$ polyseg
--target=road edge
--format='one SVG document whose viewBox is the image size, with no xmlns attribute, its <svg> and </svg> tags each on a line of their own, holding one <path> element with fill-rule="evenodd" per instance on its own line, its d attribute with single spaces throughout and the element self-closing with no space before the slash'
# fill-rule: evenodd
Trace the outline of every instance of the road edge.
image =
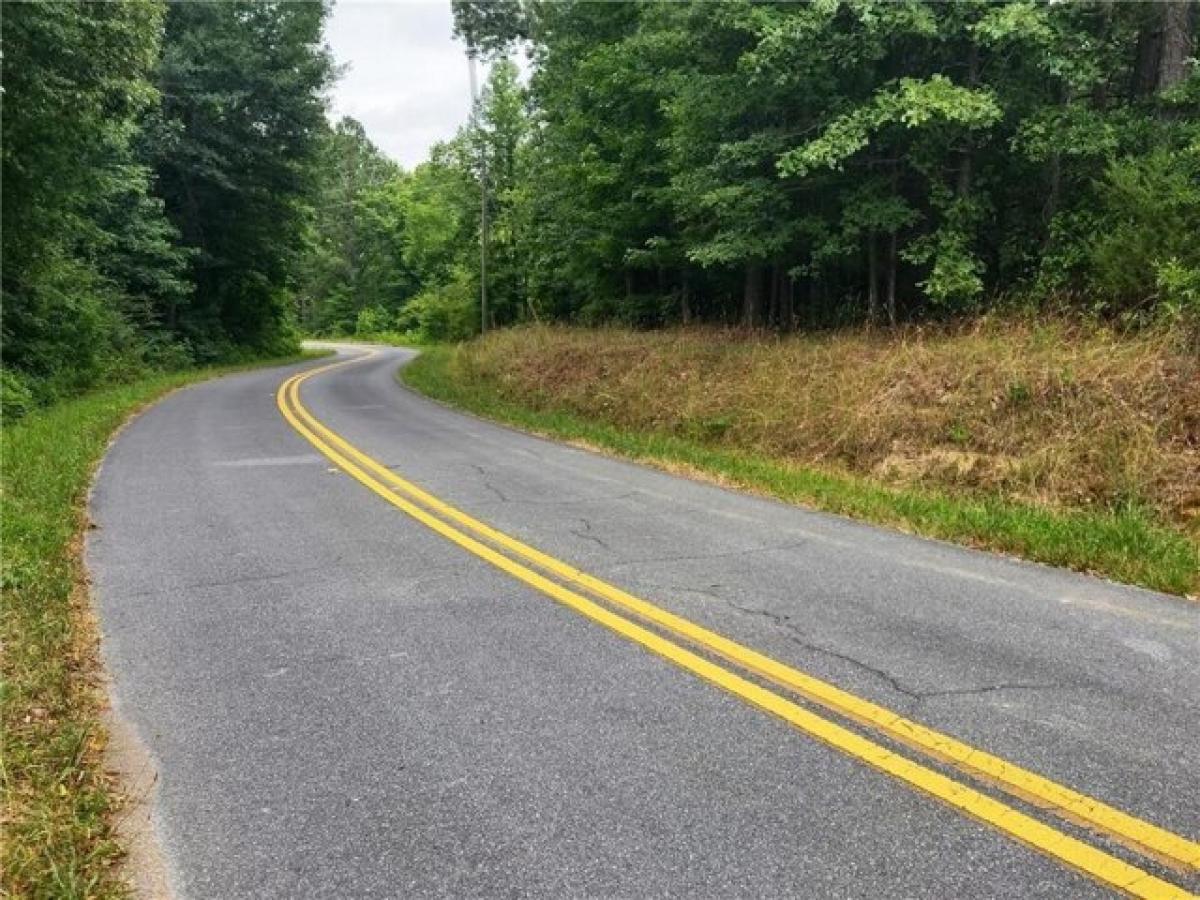
<svg viewBox="0 0 1200 900">
<path fill-rule="evenodd" d="M 99 763 L 104 777 L 109 780 L 114 809 L 109 813 L 109 826 L 122 854 L 116 866 L 116 877 L 136 900 L 177 900 L 176 881 L 156 819 L 160 765 L 131 719 L 123 711 L 119 691 L 109 667 L 102 623 L 88 565 L 90 535 L 96 527 L 91 515 L 94 492 L 109 454 L 124 432 L 145 413 L 178 393 L 213 381 L 262 369 L 282 369 L 319 361 L 335 354 L 334 349 L 304 346 L 304 356 L 294 360 L 242 366 L 206 374 L 196 380 L 176 386 L 132 409 L 110 435 L 99 458 L 92 465 L 81 513 L 81 524 L 73 551 L 80 576 L 79 587 L 84 593 L 81 625 L 94 652 L 87 680 L 95 694 L 101 749 Z"/>
<path fill-rule="evenodd" d="M 1025 565 L 1042 567 L 1098 579 L 1110 584 L 1187 602 L 1200 602 L 1200 577 L 1194 576 L 1189 588 L 1177 590 L 1169 586 L 1150 584 L 1145 580 L 1122 579 L 1103 568 L 1041 558 L 1007 547 L 1000 543 L 972 537 L 964 532 L 961 537 L 930 532 L 904 518 L 864 516 L 805 497 L 794 497 L 749 480 L 695 463 L 677 460 L 666 454 L 644 449 L 623 449 L 598 440 L 561 433 L 551 423 L 526 421 L 527 416 L 537 418 L 568 417 L 588 431 L 597 431 L 609 427 L 602 423 L 552 411 L 542 412 L 500 397 L 487 409 L 478 408 L 468 400 L 431 391 L 428 385 L 411 380 L 411 363 L 432 356 L 419 350 L 414 356 L 400 365 L 395 373 L 395 380 L 401 388 L 446 408 L 516 432 L 631 463 L 646 466 L 677 476 L 871 527 L 914 537 L 951 547 L 985 553 Z M 767 457 L 745 456 L 747 462 L 773 468 L 788 468 Z M 864 480 L 860 486 L 886 493 L 896 493 L 887 488 Z M 629 431 L 629 438 L 651 440 L 654 436 Z M 1200 548 L 1191 546 L 1193 556 L 1200 555 Z M 507 412 L 518 408 L 525 416 Z M 450 351 L 452 347 L 423 348 Z M 705 453 L 708 448 L 696 447 L 698 452 Z M 940 497 L 953 503 L 956 498 Z"/>
</svg>

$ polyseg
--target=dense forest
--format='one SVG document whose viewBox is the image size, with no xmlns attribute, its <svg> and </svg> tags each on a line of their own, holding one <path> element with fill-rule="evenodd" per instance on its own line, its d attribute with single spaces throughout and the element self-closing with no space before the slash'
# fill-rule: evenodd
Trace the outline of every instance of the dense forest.
<svg viewBox="0 0 1200 900">
<path fill-rule="evenodd" d="M 319 136 L 325 127 L 323 93 L 334 71 L 322 39 L 325 4 L 276 2 L 165 3 L 160 0 L 127 0 L 123 2 L 13 3 L 3 9 L 3 397 L 6 416 L 100 383 L 155 369 L 284 352 L 296 347 L 291 310 L 299 259 L 305 251 Z"/>
<path fill-rule="evenodd" d="M 317 331 L 416 331 L 438 338 L 467 336 L 479 328 L 480 184 L 487 186 L 489 324 L 528 320 L 617 321 L 640 326 L 707 321 L 783 329 L 954 316 L 1016 305 L 1149 322 L 1196 314 L 1200 301 L 1200 85 L 1194 64 L 1197 3 L 888 2 L 751 3 L 565 2 L 454 0 L 457 29 L 472 54 L 493 64 L 475 119 L 410 173 L 384 161 L 355 123 L 346 121 L 324 139 L 318 252 L 307 259 L 299 305 L 304 325 Z M 525 86 L 509 59 L 527 53 L 533 73 Z"/>
<path fill-rule="evenodd" d="M 480 330 L 481 238 L 486 238 L 487 325 L 528 321 L 621 322 L 642 327 L 698 321 L 787 329 L 948 317 L 1013 306 L 1064 309 L 1141 323 L 1195 317 L 1200 306 L 1200 94 L 1195 45 L 1197 2 L 990 3 L 859 0 L 781 3 L 540 2 L 536 0 L 453 0 L 457 33 L 488 74 L 472 120 L 410 172 L 383 156 L 355 121 L 326 122 L 324 93 L 335 73 L 321 35 L 329 4 L 274 2 L 185 3 L 129 2 L 6 4 L 3 19 L 3 386 L 7 414 L 143 370 L 287 351 L 297 335 L 397 332 L 434 339 L 464 338 Z M 511 60 L 528 57 L 528 79 Z"/>
</svg>

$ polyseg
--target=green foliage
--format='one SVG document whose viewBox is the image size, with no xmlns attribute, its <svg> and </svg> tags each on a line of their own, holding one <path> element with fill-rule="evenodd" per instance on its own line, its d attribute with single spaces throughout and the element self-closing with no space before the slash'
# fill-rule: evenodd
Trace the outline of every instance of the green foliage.
<svg viewBox="0 0 1200 900">
<path fill-rule="evenodd" d="M 1097 188 L 1102 203 L 1093 238 L 1089 247 L 1089 280 L 1100 296 L 1120 308 L 1144 309 L 1155 302 L 1164 304 L 1170 316 L 1200 311 L 1200 152 L 1170 152 L 1160 149 L 1142 157 L 1128 157 L 1111 162 Z"/>
<path fill-rule="evenodd" d="M 1184 265 L 1175 256 L 1163 261 L 1155 261 L 1156 284 L 1159 294 L 1158 312 L 1161 318 L 1169 322 L 1184 320 L 1195 321 L 1200 320 L 1200 267 Z"/>
<path fill-rule="evenodd" d="M 290 296 L 315 130 L 323 121 L 322 91 L 331 69 L 320 41 L 325 5 L 279 3 L 164 4 L 159 0 L 132 0 L 120 3 L 32 3 L 7 6 L 4 17 L 3 187 L 3 365 L 8 377 L 24 385 L 34 406 L 98 385 L 204 361 L 294 349 Z M 14 416 L 30 404 L 24 401 L 7 407 Z"/>
<path fill-rule="evenodd" d="M 515 65 L 502 59 L 492 66 L 475 121 L 452 139 L 433 148 L 430 159 L 408 173 L 383 158 L 356 122 L 346 119 L 323 136 L 322 165 L 317 173 L 318 195 L 307 252 L 301 263 L 301 288 L 296 298 L 300 325 L 312 333 L 376 336 L 395 330 L 421 341 L 461 340 L 479 332 L 480 289 L 478 272 L 481 202 L 486 202 L 490 221 L 488 262 L 489 322 L 493 325 L 517 321 L 526 309 L 528 194 L 521 189 L 526 164 L 522 155 L 530 128 Z M 486 200 L 479 194 L 486 164 Z"/>
<path fill-rule="evenodd" d="M 390 320 L 387 310 L 381 307 L 369 307 L 359 310 L 357 317 L 354 330 L 355 335 L 365 336 L 389 330 Z"/>
<path fill-rule="evenodd" d="M 446 284 L 421 293 L 412 299 L 402 312 L 398 323 L 402 331 L 418 334 L 422 340 L 436 342 L 459 341 L 475 335 L 479 329 L 478 295 L 476 282 L 466 271 L 458 270 L 455 278 Z"/>
<path fill-rule="evenodd" d="M 177 315 L 178 327 L 202 358 L 213 358 L 240 344 L 262 352 L 278 352 L 292 339 L 286 321 L 297 255 L 302 243 L 318 135 L 324 124 L 323 90 L 333 71 L 321 41 L 325 7 L 322 3 L 244 2 L 171 4 L 165 23 L 165 45 L 160 76 L 163 86 L 162 126 L 154 148 L 161 194 L 185 245 L 193 249 L 190 268 L 196 291 L 190 304 Z"/>
<path fill-rule="evenodd" d="M 527 37 L 530 25 L 528 14 L 520 0 L 451 0 L 455 18 L 455 35 L 464 41 L 472 55 L 478 55 L 502 52 L 514 43 Z"/>
<path fill-rule="evenodd" d="M 0 424 L 19 418 L 29 412 L 35 405 L 34 397 L 28 377 L 12 369 L 0 368 Z"/>
<path fill-rule="evenodd" d="M 19 4 L 5 10 L 5 93 L 3 107 L 3 360 L 27 388 L 31 402 L 42 403 L 139 366 L 144 334 L 156 326 L 156 305 L 186 294 L 181 253 L 172 244 L 173 233 L 149 191 L 152 177 L 139 156 L 138 134 L 159 97 L 152 80 L 159 51 L 163 6 L 155 1 L 123 4 Z M 18 414 L 24 403 L 7 408 L 10 415 Z"/>
<path fill-rule="evenodd" d="M 626 321 L 646 325 L 697 318 L 785 328 L 875 317 L 886 304 L 890 317 L 954 314 L 1019 294 L 1036 303 L 1075 297 L 1085 308 L 1113 314 L 1167 305 L 1181 315 L 1190 302 L 1192 260 L 1184 246 L 1199 228 L 1183 182 L 1200 135 L 1200 75 L 1163 48 L 1194 45 L 1195 16 L 1169 15 L 1170 4 L 1050 4 L 859 0 L 853 3 L 772 4 L 735 0 L 713 3 L 462 3 L 454 3 L 458 32 L 477 55 L 495 55 L 530 40 L 534 67 L 525 102 L 529 124 L 517 129 L 512 177 L 488 196 L 497 236 L 495 263 L 499 322 L 535 318 Z M 1138 254 L 1125 265 L 1116 251 L 1132 229 Z M 478 234 L 461 228 L 461 264 Z M 1129 180 L 1160 179 L 1154 192 Z M 1161 211 L 1142 203 L 1158 191 Z M 1115 212 L 1130 201 L 1136 212 Z"/>
<path fill-rule="evenodd" d="M 802 176 L 817 168 L 841 168 L 844 160 L 868 146 L 875 132 L 888 125 L 900 125 L 907 129 L 914 129 L 933 124 L 953 124 L 969 129 L 986 128 L 1001 118 L 1001 110 L 991 94 L 957 86 L 942 74 L 935 74 L 927 80 L 905 78 L 882 88 L 869 103 L 832 121 L 822 136 L 781 156 L 778 163 L 779 172 L 785 176 Z"/>
<path fill-rule="evenodd" d="M 412 291 L 417 279 L 401 250 L 407 232 L 408 214 L 406 199 L 407 181 L 402 172 L 369 141 L 359 123 L 346 117 L 331 128 L 324 126 L 319 133 L 316 164 L 310 176 L 314 184 L 312 203 L 305 229 L 304 251 L 298 262 L 296 306 L 300 325 L 311 333 L 344 333 L 355 329 L 358 310 L 375 306 L 394 312 Z"/>
</svg>

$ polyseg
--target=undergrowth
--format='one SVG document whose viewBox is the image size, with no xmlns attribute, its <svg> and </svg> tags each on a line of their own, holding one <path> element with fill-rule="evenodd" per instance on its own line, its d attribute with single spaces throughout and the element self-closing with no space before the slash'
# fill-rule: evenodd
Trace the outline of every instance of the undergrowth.
<svg viewBox="0 0 1200 900">
<path fill-rule="evenodd" d="M 432 348 L 404 370 L 404 381 L 432 397 L 514 425 L 848 516 L 1179 594 L 1200 590 L 1200 550 L 1196 534 L 1200 489 L 1200 362 L 1174 334 L 1128 336 L 1061 323 L 982 323 L 966 328 L 881 334 L 859 331 L 782 339 L 703 329 L 671 332 L 532 328 L 504 331 L 454 349 Z"/>
</svg>

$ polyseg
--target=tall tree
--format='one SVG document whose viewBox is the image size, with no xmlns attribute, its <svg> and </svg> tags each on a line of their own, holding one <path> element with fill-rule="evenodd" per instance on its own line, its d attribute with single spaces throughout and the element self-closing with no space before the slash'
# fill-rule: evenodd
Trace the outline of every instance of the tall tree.
<svg viewBox="0 0 1200 900">
<path fill-rule="evenodd" d="M 25 374 L 43 399 L 86 386 L 143 355 L 145 332 L 157 328 L 166 309 L 188 295 L 182 276 L 183 256 L 173 244 L 174 234 L 153 194 L 153 178 L 139 156 L 141 128 L 156 107 L 159 97 L 152 81 L 159 56 L 164 6 L 156 0 L 132 0 L 128 3 L 12 4 L 4 10 L 3 181 L 3 360 L 6 367 Z"/>
<path fill-rule="evenodd" d="M 163 124 L 157 149 L 157 167 L 168 214 L 194 253 L 192 269 L 196 295 L 177 323 L 203 356 L 217 355 L 235 344 L 263 351 L 287 345 L 288 294 L 303 241 L 304 210 L 312 189 L 311 169 L 324 123 L 321 91 L 332 76 L 331 62 L 321 42 L 327 4 L 239 0 L 235 2 L 172 4 L 167 15 L 165 49 L 161 72 Z"/>
<path fill-rule="evenodd" d="M 476 55 L 492 55 L 529 41 L 534 69 L 528 92 L 533 127 L 522 147 L 512 209 L 522 228 L 515 259 L 526 274 L 526 311 L 567 318 L 618 319 L 646 324 L 697 317 L 773 327 L 960 313 L 1014 292 L 1037 298 L 1089 297 L 1089 308 L 1126 313 L 1200 303 L 1200 269 L 1178 234 L 1135 242 L 1136 255 L 1114 270 L 1110 236 L 1128 232 L 1112 196 L 1135 197 L 1139 216 L 1174 224 L 1197 216 L 1189 184 L 1198 142 L 1200 88 L 1193 53 L 1198 8 L 1194 0 L 1162 0 L 1148 4 L 869 0 L 792 4 L 735 0 L 700 3 L 482 3 L 460 0 L 454 6 L 459 33 Z"/>
</svg>

